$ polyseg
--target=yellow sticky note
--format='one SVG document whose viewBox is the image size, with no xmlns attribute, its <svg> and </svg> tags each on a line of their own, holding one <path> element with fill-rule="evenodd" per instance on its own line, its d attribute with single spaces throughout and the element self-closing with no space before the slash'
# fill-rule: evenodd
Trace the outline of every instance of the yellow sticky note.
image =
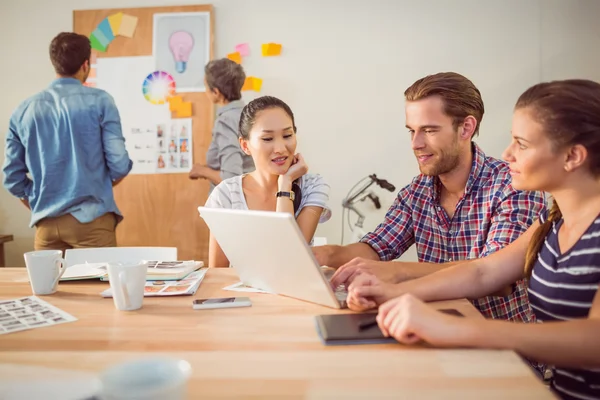
<svg viewBox="0 0 600 400">
<path fill-rule="evenodd" d="M 133 37 L 138 21 L 137 17 L 126 14 L 122 14 L 121 23 L 119 29 L 119 35 L 131 38 Z"/>
<path fill-rule="evenodd" d="M 241 54 L 239 52 L 235 52 L 227 55 L 227 58 L 239 64 L 241 64 L 242 60 Z"/>
<path fill-rule="evenodd" d="M 171 112 L 176 111 L 183 102 L 183 100 L 181 96 L 170 96 L 168 100 L 169 104 L 169 108 Z"/>
<path fill-rule="evenodd" d="M 122 22 L 123 14 L 122 12 L 119 12 L 108 17 L 109 24 L 110 24 L 113 35 L 116 36 L 119 34 L 119 30 Z"/>
<path fill-rule="evenodd" d="M 252 79 L 251 77 L 247 77 L 245 80 L 244 84 L 241 90 L 243 91 L 247 91 L 252 90 L 253 86 L 252 85 Z"/>
<path fill-rule="evenodd" d="M 281 44 L 273 43 L 266 43 L 261 46 L 263 56 L 279 56 L 281 53 L 282 46 Z"/>
<path fill-rule="evenodd" d="M 252 81 L 253 90 L 257 92 L 258 92 L 261 90 L 262 84 L 262 79 L 254 77 Z"/>
<path fill-rule="evenodd" d="M 254 77 L 247 77 L 244 84 L 242 88 L 242 91 L 254 91 L 259 92 L 262 86 L 262 79 Z"/>
<path fill-rule="evenodd" d="M 176 111 L 177 117 L 178 118 L 188 118 L 192 116 L 192 103 L 190 102 L 185 102 L 181 104 L 180 104 Z"/>
</svg>

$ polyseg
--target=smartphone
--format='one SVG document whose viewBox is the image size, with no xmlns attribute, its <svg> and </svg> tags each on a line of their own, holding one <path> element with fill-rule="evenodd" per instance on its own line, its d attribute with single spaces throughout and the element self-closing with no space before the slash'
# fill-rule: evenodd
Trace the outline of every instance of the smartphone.
<svg viewBox="0 0 600 400">
<path fill-rule="evenodd" d="M 247 307 L 251 306 L 251 301 L 249 297 L 229 297 L 227 298 L 196 299 L 193 302 L 193 309 L 211 309 L 224 308 L 243 307 Z"/>
</svg>

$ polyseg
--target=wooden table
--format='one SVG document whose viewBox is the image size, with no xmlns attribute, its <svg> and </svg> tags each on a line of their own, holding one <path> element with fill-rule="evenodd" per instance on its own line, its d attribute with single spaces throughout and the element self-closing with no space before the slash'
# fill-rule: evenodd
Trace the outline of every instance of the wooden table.
<svg viewBox="0 0 600 400">
<path fill-rule="evenodd" d="M 115 363 L 158 354 L 187 359 L 194 369 L 189 385 L 190 397 L 281 398 L 341 398 L 498 399 L 545 399 L 554 398 L 514 352 L 462 349 L 446 350 L 396 344 L 325 347 L 319 340 L 314 324 L 314 315 L 343 312 L 277 295 L 223 291 L 222 288 L 238 280 L 232 269 L 211 269 L 207 274 L 196 295 L 167 298 L 145 298 L 143 309 L 131 312 L 119 312 L 114 308 L 112 300 L 100 298 L 99 294 L 109 283 L 84 281 L 61 283 L 56 294 L 41 298 L 78 318 L 76 322 L 9 334 L 0 336 L 0 365 L 17 364 L 22 366 L 59 368 L 95 373 Z M 0 271 L 0 300 L 32 295 L 24 269 L 8 268 Z M 192 310 L 192 298 L 236 296 L 251 296 L 253 307 L 215 310 Z M 469 318 L 482 318 L 467 300 L 434 303 L 435 308 L 456 308 Z M 0 380 L 11 380 L 11 373 L 4 371 Z"/>
<path fill-rule="evenodd" d="M 0 235 L 0 268 L 1 268 L 5 267 L 5 262 L 4 243 L 14 240 L 13 239 L 13 235 Z"/>
</svg>

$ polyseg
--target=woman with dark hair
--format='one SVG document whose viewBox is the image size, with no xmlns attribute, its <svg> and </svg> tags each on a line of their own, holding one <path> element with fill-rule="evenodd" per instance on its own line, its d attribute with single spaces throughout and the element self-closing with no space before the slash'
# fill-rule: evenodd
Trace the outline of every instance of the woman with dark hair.
<svg viewBox="0 0 600 400">
<path fill-rule="evenodd" d="M 206 155 L 206 165 L 200 164 L 195 164 L 190 172 L 189 177 L 193 179 L 205 178 L 209 180 L 211 190 L 224 179 L 240 175 L 251 171 L 255 168 L 252 159 L 241 151 L 238 140 L 238 128 L 240 115 L 245 103 L 241 100 L 241 92 L 246 76 L 242 66 L 226 58 L 225 58 L 211 61 L 205 66 L 205 83 L 207 96 L 211 102 L 219 107 L 212 134 L 212 140 Z"/>
<path fill-rule="evenodd" d="M 242 111 L 239 126 L 239 145 L 243 152 L 252 158 L 256 168 L 253 172 L 223 180 L 214 190 L 206 203 L 206 207 L 285 212 L 295 215 L 297 223 L 307 242 L 311 242 L 318 223 L 326 222 L 332 216 L 328 205 L 329 187 L 320 175 L 307 173 L 308 167 L 302 155 L 296 152 L 296 127 L 292 111 L 286 103 L 274 97 L 264 96 L 251 101 Z M 228 267 L 230 263 L 215 239 L 211 234 L 209 248 L 209 267 Z"/>
<path fill-rule="evenodd" d="M 351 309 L 362 310 L 379 306 L 377 321 L 384 334 L 408 344 L 423 340 L 434 345 L 448 347 L 472 347 L 514 350 L 524 356 L 552 366 L 553 376 L 551 386 L 558 395 L 566 399 L 600 399 L 600 295 L 598 289 L 600 281 L 600 84 L 586 80 L 567 80 L 536 84 L 523 93 L 516 104 L 512 126 L 512 142 L 503 154 L 510 166 L 514 189 L 550 192 L 553 198 L 552 208 L 541 213 L 539 219 L 518 239 L 503 249 L 487 257 L 470 261 L 456 262 L 454 266 L 423 278 L 398 284 L 387 284 L 370 275 L 360 275 L 350 284 L 348 301 Z M 494 320 L 473 320 L 444 315 L 422 302 L 462 298 L 478 298 L 501 289 L 523 278 L 527 278 L 530 304 L 540 324 L 523 324 Z"/>
</svg>

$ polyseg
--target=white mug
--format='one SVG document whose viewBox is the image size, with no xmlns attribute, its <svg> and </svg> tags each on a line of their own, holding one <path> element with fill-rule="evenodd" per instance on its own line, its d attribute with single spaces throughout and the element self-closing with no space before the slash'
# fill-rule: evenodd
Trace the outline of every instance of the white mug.
<svg viewBox="0 0 600 400">
<path fill-rule="evenodd" d="M 100 377 L 102 389 L 100 399 L 105 400 L 161 400 L 165 399 L 172 400 L 185 400 L 187 393 L 187 383 L 191 373 L 191 367 L 188 361 L 165 358 L 147 358 L 116 365 L 104 371 Z"/>
<path fill-rule="evenodd" d="M 42 250 L 24 253 L 24 257 L 30 282 L 32 289 L 34 295 L 48 295 L 56 292 L 59 280 L 65 272 L 65 261 L 62 257 L 62 250 Z"/>
<path fill-rule="evenodd" d="M 142 305 L 147 272 L 148 263 L 138 262 L 133 263 L 108 263 L 108 273 L 110 285 L 115 306 L 119 310 L 124 311 L 128 311 L 140 309 Z"/>
</svg>

